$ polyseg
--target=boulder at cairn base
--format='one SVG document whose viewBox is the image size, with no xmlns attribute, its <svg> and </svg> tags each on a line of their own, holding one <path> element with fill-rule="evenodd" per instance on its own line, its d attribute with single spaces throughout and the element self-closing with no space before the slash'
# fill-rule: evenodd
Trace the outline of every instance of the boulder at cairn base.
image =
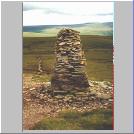
<svg viewBox="0 0 134 134">
<path fill-rule="evenodd" d="M 54 73 L 53 73 L 51 81 L 52 88 L 54 92 L 62 91 L 61 92 L 65 91 L 83 90 L 88 88 L 89 87 L 88 78 L 85 70 L 86 60 L 82 48 L 79 32 L 71 29 L 64 29 L 60 30 L 57 36 L 57 40 L 55 48 L 56 48 L 56 60 Z"/>
</svg>

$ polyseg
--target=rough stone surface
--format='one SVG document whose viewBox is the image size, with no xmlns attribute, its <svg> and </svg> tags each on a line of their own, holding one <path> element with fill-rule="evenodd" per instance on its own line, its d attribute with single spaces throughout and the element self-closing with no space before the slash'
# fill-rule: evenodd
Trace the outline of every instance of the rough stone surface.
<svg viewBox="0 0 134 134">
<path fill-rule="evenodd" d="M 57 37 L 56 48 L 56 63 L 54 72 L 51 80 L 53 91 L 63 91 L 82 90 L 88 88 L 89 86 L 88 80 L 85 69 L 86 61 L 83 50 L 82 51 L 82 46 L 80 38 L 79 32 L 75 31 L 71 29 L 63 29 L 58 33 Z"/>
<path fill-rule="evenodd" d="M 90 81 L 90 85 L 93 85 L 90 87 L 90 91 L 87 89 L 83 91 L 75 91 L 70 94 L 68 94 L 64 95 L 64 94 L 52 96 L 51 89 L 51 83 L 49 82 L 37 82 L 31 81 L 32 77 L 26 77 L 24 78 L 23 97 L 23 128 L 26 129 L 30 129 L 45 116 L 48 117 L 55 117 L 60 112 L 68 109 L 69 110 L 75 110 L 81 112 L 87 111 L 91 111 L 95 109 L 99 109 L 102 108 L 107 109 L 112 108 L 113 101 L 113 97 L 112 85 L 110 82 L 104 81 Z"/>
</svg>

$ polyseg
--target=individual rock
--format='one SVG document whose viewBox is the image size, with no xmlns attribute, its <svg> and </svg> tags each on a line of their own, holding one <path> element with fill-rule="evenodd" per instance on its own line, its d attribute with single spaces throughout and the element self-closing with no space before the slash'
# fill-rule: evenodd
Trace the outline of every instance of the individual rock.
<svg viewBox="0 0 134 134">
<path fill-rule="evenodd" d="M 110 99 L 111 97 L 111 95 L 107 94 L 103 94 L 99 93 L 98 95 L 97 93 L 97 97 L 101 99 Z"/>
</svg>

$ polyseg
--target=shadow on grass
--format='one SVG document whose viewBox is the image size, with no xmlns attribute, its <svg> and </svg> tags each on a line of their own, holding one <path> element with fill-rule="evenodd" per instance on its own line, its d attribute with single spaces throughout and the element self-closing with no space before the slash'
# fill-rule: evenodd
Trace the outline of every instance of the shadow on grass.
<svg viewBox="0 0 134 134">
<path fill-rule="evenodd" d="M 50 117 L 46 117 L 38 123 L 33 127 L 33 130 L 112 130 L 112 111 L 110 110 L 104 110 L 100 109 L 102 110 L 97 110 L 90 112 L 84 112 L 82 113 L 74 111 L 66 111 L 59 113 L 59 115 L 58 116 L 54 118 Z"/>
</svg>

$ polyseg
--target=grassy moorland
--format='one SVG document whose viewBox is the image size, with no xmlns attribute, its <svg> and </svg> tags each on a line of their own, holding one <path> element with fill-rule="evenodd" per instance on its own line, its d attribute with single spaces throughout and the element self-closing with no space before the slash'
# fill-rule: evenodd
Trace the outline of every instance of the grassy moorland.
<svg viewBox="0 0 134 134">
<path fill-rule="evenodd" d="M 26 75 L 31 75 L 33 81 L 37 82 L 37 81 L 41 82 L 50 81 L 52 72 L 53 72 L 55 60 L 55 55 L 54 53 L 56 37 L 24 37 L 23 42 L 23 73 Z M 34 127 L 30 129 L 39 130 L 99 130 L 108 129 L 106 130 L 112 129 L 112 109 L 97 109 L 97 110 L 89 112 L 85 112 L 69 111 L 61 111 L 55 118 L 46 116 L 40 121 L 34 125 Z M 89 80 L 106 81 L 112 81 L 112 75 L 113 53 L 113 41 L 112 36 L 99 36 L 95 35 L 89 36 L 90 35 L 85 35 L 80 37 L 83 45 L 83 47 L 87 61 L 87 65 L 86 68 L 89 79 Z M 42 75 L 38 75 L 37 70 L 38 72 L 38 60 L 39 56 L 42 59 L 43 73 Z M 34 109 L 29 109 L 32 110 Z"/>
<path fill-rule="evenodd" d="M 110 110 L 95 110 L 97 111 L 88 112 L 84 112 L 82 113 L 74 111 L 66 111 L 62 112 L 55 118 L 49 117 L 45 118 L 36 124 L 35 125 L 32 129 L 37 130 L 111 130 L 112 128 L 112 111 Z"/>
<path fill-rule="evenodd" d="M 46 81 L 50 81 L 50 79 L 53 69 L 55 61 L 54 49 L 55 45 L 56 38 L 54 37 L 24 37 L 23 44 L 23 69 L 24 73 L 29 73 L 34 75 L 33 79 L 37 80 Z M 102 81 L 104 80 L 112 82 L 112 74 L 113 54 L 113 43 L 112 36 L 95 36 L 83 35 L 85 36 L 81 36 L 83 47 L 87 61 L 87 65 L 86 68 L 88 76 L 90 80 L 97 80 Z M 43 63 L 42 64 L 44 72 L 44 74 L 40 76 L 37 75 L 38 61 L 38 57 L 41 57 Z"/>
</svg>

